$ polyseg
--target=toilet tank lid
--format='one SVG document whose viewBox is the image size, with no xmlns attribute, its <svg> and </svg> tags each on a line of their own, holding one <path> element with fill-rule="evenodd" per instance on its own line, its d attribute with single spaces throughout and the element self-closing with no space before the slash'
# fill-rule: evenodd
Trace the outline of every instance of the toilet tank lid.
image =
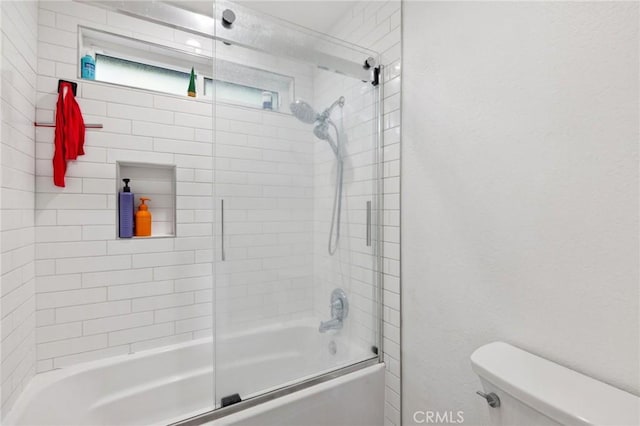
<svg viewBox="0 0 640 426">
<path fill-rule="evenodd" d="M 523 403 L 562 424 L 623 426 L 624 425 L 640 425 L 640 398 L 634 395 L 515 347 L 503 342 L 493 342 L 477 349 L 471 356 L 471 361 L 474 372 L 487 381 Z"/>
</svg>

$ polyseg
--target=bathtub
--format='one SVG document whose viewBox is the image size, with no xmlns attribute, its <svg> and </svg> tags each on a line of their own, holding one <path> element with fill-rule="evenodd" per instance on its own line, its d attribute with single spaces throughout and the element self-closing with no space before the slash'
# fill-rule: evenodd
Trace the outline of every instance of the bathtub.
<svg viewBox="0 0 640 426">
<path fill-rule="evenodd" d="M 341 334 L 319 334 L 316 321 L 302 321 L 294 323 L 281 324 L 219 337 L 217 343 L 219 348 L 214 355 L 212 338 L 206 338 L 146 351 L 89 362 L 36 375 L 4 419 L 4 425 L 167 425 L 219 407 L 220 397 L 236 393 L 244 400 L 312 377 L 374 356 L 369 349 L 350 344 Z M 382 424 L 382 415 L 376 412 L 364 412 L 364 407 L 382 407 L 384 373 L 381 363 L 320 384 L 249 409 L 217 420 L 210 424 L 269 424 L 268 419 L 278 418 L 281 409 L 283 418 L 293 419 L 292 413 L 308 411 L 310 406 L 343 410 L 361 410 L 350 414 L 355 418 L 367 417 L 368 421 L 375 416 Z M 321 417 L 310 418 L 308 423 L 295 422 L 290 424 L 325 424 Z M 341 389 L 346 392 L 344 398 L 358 399 L 347 404 L 345 399 L 336 397 Z M 253 423 L 252 418 L 264 420 Z M 284 426 L 287 422 L 272 423 Z"/>
</svg>

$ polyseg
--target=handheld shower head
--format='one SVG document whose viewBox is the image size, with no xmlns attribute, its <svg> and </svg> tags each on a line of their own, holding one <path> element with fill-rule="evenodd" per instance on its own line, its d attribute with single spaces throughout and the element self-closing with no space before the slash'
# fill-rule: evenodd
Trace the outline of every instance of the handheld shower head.
<svg viewBox="0 0 640 426">
<path fill-rule="evenodd" d="M 336 106 L 343 107 L 345 103 L 345 99 L 342 95 L 332 104 L 320 114 L 314 110 L 312 106 L 303 100 L 297 100 L 290 104 L 290 110 L 297 119 L 305 123 L 310 124 L 316 123 L 313 129 L 313 133 L 318 139 L 327 141 L 336 157 L 337 165 L 336 182 L 328 248 L 329 255 L 332 255 L 337 251 L 340 234 L 340 222 L 343 186 L 343 164 L 341 140 L 341 133 L 336 125 L 331 119 L 331 113 Z M 330 125 L 335 130 L 336 140 L 331 136 Z"/>
<path fill-rule="evenodd" d="M 296 118 L 305 123 L 311 124 L 318 120 L 318 114 L 313 108 L 313 107 L 306 102 L 301 100 L 297 100 L 290 104 L 290 109 Z"/>
<path fill-rule="evenodd" d="M 330 119 L 321 121 L 314 127 L 313 132 L 316 137 L 321 140 L 324 140 L 328 142 L 332 150 L 338 159 L 340 159 L 340 155 L 338 146 L 333 139 L 329 131 L 329 123 L 335 128 L 335 126 Z M 337 127 L 336 130 L 337 133 Z"/>
<path fill-rule="evenodd" d="M 330 115 L 333 109 L 337 106 L 343 107 L 345 102 L 345 98 L 341 96 L 328 108 L 324 110 L 322 114 L 317 113 L 310 104 L 302 100 L 297 100 L 290 104 L 290 109 L 294 116 L 301 121 L 308 124 L 317 123 L 313 130 L 314 135 L 319 139 L 327 141 L 335 155 L 340 159 L 340 154 L 338 146 L 331 136 L 329 129 L 330 124 L 335 130 L 339 140 L 339 133 L 338 129 L 332 121 Z"/>
<path fill-rule="evenodd" d="M 314 135 L 319 139 L 324 140 L 328 140 L 330 139 L 328 123 L 327 125 L 326 121 L 322 121 L 315 126 L 313 130 Z"/>
</svg>

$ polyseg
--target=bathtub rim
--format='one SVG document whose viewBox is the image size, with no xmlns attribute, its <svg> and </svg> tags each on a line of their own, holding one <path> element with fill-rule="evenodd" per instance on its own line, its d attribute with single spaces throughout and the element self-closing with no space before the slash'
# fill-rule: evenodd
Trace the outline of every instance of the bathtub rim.
<svg viewBox="0 0 640 426">
<path fill-rule="evenodd" d="M 29 407 L 29 402 L 41 392 L 56 384 L 61 380 L 98 369 L 120 364 L 124 362 L 130 362 L 174 351 L 176 348 L 181 349 L 186 349 L 193 346 L 204 345 L 213 340 L 211 336 L 205 336 L 197 339 L 130 353 L 126 353 L 109 357 L 92 360 L 54 369 L 41 373 L 36 374 L 29 382 L 19 397 L 11 408 L 7 413 L 2 423 L 12 425 L 17 424 L 16 420 L 21 418 L 23 414 Z"/>
<path fill-rule="evenodd" d="M 167 426 L 196 426 L 211 422 L 239 412 L 259 405 L 312 387 L 347 375 L 370 367 L 384 363 L 379 356 L 375 357 L 342 367 L 314 377 L 259 395 L 250 398 L 229 406 L 216 409 L 188 418 L 170 424 Z"/>
</svg>

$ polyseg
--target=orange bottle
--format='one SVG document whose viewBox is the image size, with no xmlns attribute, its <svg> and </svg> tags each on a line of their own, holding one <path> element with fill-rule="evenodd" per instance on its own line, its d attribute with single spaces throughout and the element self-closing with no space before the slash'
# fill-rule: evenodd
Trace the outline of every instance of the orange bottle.
<svg viewBox="0 0 640 426">
<path fill-rule="evenodd" d="M 148 207 L 144 202 L 151 199 L 144 197 L 140 197 L 141 203 L 138 210 L 135 215 L 135 236 L 151 236 L 152 222 L 152 214 L 148 211 Z"/>
</svg>

